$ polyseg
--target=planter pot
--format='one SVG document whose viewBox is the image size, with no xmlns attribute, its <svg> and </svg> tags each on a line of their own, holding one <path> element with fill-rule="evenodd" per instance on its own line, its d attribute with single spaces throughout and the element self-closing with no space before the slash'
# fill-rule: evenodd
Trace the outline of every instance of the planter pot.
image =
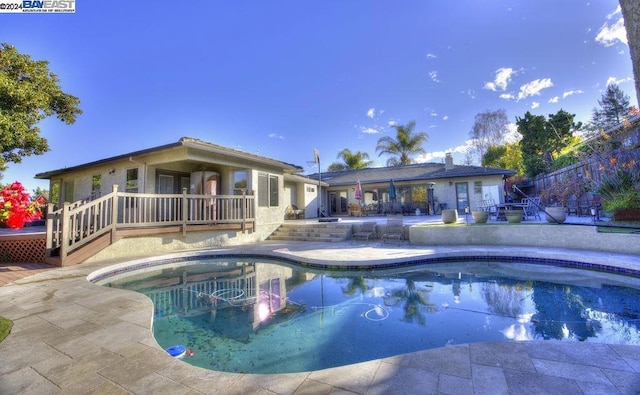
<svg viewBox="0 0 640 395">
<path fill-rule="evenodd" d="M 509 223 L 518 223 L 522 222 L 523 217 L 523 213 L 522 210 L 511 210 L 505 212 L 505 216 L 506 218 Z"/>
<path fill-rule="evenodd" d="M 546 207 L 545 209 L 546 213 L 545 218 L 546 216 L 546 220 L 550 223 L 564 223 L 566 219 L 566 209 L 563 207 Z"/>
<path fill-rule="evenodd" d="M 442 220 L 444 224 L 456 223 L 458 219 L 458 215 L 457 210 L 453 209 L 444 209 L 446 210 L 442 210 Z"/>
<path fill-rule="evenodd" d="M 640 209 L 621 209 L 615 211 L 613 217 L 614 221 L 640 221 Z"/>
<path fill-rule="evenodd" d="M 489 212 L 485 211 L 473 211 L 471 212 L 474 222 L 477 223 L 487 223 L 489 216 Z"/>
</svg>

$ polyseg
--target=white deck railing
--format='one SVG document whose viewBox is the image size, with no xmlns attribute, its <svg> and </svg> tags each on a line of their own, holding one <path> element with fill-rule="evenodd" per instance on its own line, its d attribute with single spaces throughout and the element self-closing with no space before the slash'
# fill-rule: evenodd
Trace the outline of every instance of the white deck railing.
<svg viewBox="0 0 640 395">
<path fill-rule="evenodd" d="M 115 184 L 112 193 L 92 201 L 81 203 L 65 203 L 61 209 L 53 211 L 53 205 L 49 205 L 47 220 L 47 254 L 51 257 L 56 250 L 62 261 L 71 252 L 107 233 L 112 232 L 111 241 L 115 240 L 115 233 L 117 229 L 154 228 L 166 226 L 181 226 L 184 235 L 189 225 L 239 224 L 243 231 L 247 224 L 255 222 L 255 200 L 253 195 L 188 195 L 185 188 L 182 194 L 149 194 L 118 192 Z"/>
</svg>

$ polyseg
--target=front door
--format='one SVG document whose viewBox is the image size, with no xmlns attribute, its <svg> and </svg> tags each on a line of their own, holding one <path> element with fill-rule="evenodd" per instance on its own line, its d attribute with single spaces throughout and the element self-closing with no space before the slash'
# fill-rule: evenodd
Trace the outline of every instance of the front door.
<svg viewBox="0 0 640 395">
<path fill-rule="evenodd" d="M 188 193 L 190 189 L 190 173 L 180 173 L 176 172 L 159 170 L 157 173 L 156 186 L 156 193 L 161 194 L 181 194 L 183 188 L 187 188 Z"/>
<path fill-rule="evenodd" d="M 465 212 L 465 207 L 469 207 L 468 187 L 468 183 L 455 183 L 456 189 L 457 210 L 460 212 Z"/>
<path fill-rule="evenodd" d="M 333 191 L 329 192 L 329 215 L 348 215 L 348 193 L 345 189 L 345 191 Z"/>
</svg>

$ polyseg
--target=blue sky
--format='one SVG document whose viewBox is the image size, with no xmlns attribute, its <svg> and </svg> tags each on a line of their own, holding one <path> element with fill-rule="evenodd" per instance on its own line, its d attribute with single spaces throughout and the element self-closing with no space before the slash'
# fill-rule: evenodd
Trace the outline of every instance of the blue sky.
<svg viewBox="0 0 640 395">
<path fill-rule="evenodd" d="M 334 0 L 312 1 L 236 1 L 148 2 L 113 0 L 108 2 L 77 0 L 75 14 L 0 14 L 0 40 L 37 59 L 50 61 L 50 69 L 60 77 L 63 90 L 80 98 L 83 112 L 74 125 L 68 126 L 53 118 L 41 122 L 42 135 L 49 141 L 51 151 L 41 156 L 25 158 L 22 164 L 11 164 L 1 182 L 21 181 L 30 189 L 48 184 L 32 179 L 38 173 L 178 141 L 179 137 L 187 136 L 303 166 L 305 175 L 318 171 L 312 164 L 314 147 L 319 149 L 323 171 L 344 148 L 368 153 L 379 167 L 387 161 L 374 151 L 379 137 L 396 134 L 391 125 L 416 121 L 416 131 L 424 131 L 431 137 L 424 147 L 428 154 L 417 161 L 441 162 L 446 152 L 453 152 L 456 163 L 461 163 L 476 113 L 504 108 L 511 122 L 528 112 L 545 115 L 564 109 L 577 115 L 577 120 L 588 121 L 608 82 L 615 82 L 636 103 L 631 62 L 621 14 L 616 0 L 546 0 L 526 1 L 434 0 L 380 1 Z"/>
</svg>

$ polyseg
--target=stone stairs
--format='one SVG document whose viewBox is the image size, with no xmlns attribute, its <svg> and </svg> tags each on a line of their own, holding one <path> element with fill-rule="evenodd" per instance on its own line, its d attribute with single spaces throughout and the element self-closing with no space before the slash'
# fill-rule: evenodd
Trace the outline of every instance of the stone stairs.
<svg viewBox="0 0 640 395">
<path fill-rule="evenodd" d="M 301 224 L 289 223 L 283 224 L 268 237 L 268 240 L 291 241 L 337 242 L 347 240 L 351 238 L 352 230 L 352 224 L 330 223 Z"/>
</svg>

